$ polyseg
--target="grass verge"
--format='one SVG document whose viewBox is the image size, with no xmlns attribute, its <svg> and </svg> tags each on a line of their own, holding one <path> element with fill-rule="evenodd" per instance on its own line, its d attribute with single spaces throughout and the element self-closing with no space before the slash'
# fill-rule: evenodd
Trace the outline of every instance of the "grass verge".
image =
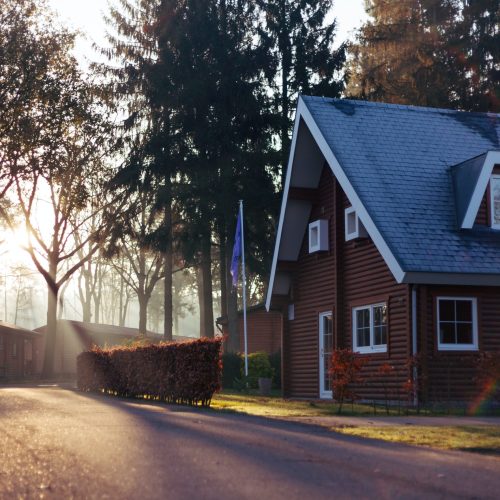
<svg viewBox="0 0 500 500">
<path fill-rule="evenodd" d="M 333 416 L 338 415 L 338 405 L 331 401 L 307 401 L 287 400 L 280 397 L 264 397 L 256 395 L 237 393 L 224 392 L 215 395 L 212 400 L 211 407 L 216 410 L 222 410 L 261 416 L 276 417 L 302 417 Z M 344 405 L 341 415 L 350 416 L 373 416 L 373 406 L 364 404 Z M 390 415 L 398 415 L 398 410 L 391 408 Z M 382 412 L 379 407 L 378 412 L 379 415 L 386 415 L 385 410 Z"/>
<path fill-rule="evenodd" d="M 351 426 L 333 427 L 332 431 L 348 435 L 381 440 L 442 449 L 469 451 L 496 455 L 500 455 L 500 426 L 420 426 L 396 425 L 394 426 Z"/>
</svg>

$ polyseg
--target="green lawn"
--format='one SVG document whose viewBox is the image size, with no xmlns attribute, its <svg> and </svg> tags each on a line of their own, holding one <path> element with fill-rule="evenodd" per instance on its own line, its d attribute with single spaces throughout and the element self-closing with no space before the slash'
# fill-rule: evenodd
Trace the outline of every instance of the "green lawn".
<svg viewBox="0 0 500 500">
<path fill-rule="evenodd" d="M 263 397 L 257 395 L 227 392 L 223 392 L 215 395 L 212 400 L 211 407 L 216 410 L 223 410 L 249 414 L 253 415 L 274 417 L 325 416 L 332 416 L 338 414 L 338 404 L 328 401 L 313 402 L 307 401 L 287 400 L 277 396 L 269 397 Z M 344 404 L 342 415 L 357 416 L 373 416 L 374 411 L 372 405 L 358 404 Z M 378 407 L 377 414 L 386 415 L 385 409 Z M 398 409 L 390 409 L 390 415 L 398 415 Z"/>
<path fill-rule="evenodd" d="M 332 431 L 348 435 L 443 449 L 472 451 L 491 454 L 500 455 L 500 426 L 490 425 L 464 426 L 460 425 L 444 426 L 418 425 L 361 425 L 342 425 L 331 427 Z M 271 397 L 264 397 L 252 394 L 225 392 L 214 396 L 211 407 L 215 411 L 228 411 L 252 415 L 279 418 L 338 416 L 338 405 L 332 402 L 324 401 L 313 402 L 307 401 L 287 400 L 277 396 Z M 375 417 L 372 405 L 354 404 L 348 404 L 343 407 L 342 415 L 348 416 L 369 417 L 372 422 Z M 405 408 L 388 410 L 391 416 L 405 414 Z M 443 412 L 433 412 L 428 411 L 419 413 L 423 416 L 443 415 Z M 385 409 L 379 406 L 377 410 L 377 416 L 387 416 Z M 457 410 L 450 413 L 463 415 L 463 410 Z M 415 411 L 411 410 L 410 415 L 416 415 Z"/>
<path fill-rule="evenodd" d="M 470 451 L 500 455 L 500 426 L 419 426 L 397 425 L 395 426 L 345 426 L 331 428 L 336 432 L 349 435 L 382 440 L 443 449 Z"/>
</svg>

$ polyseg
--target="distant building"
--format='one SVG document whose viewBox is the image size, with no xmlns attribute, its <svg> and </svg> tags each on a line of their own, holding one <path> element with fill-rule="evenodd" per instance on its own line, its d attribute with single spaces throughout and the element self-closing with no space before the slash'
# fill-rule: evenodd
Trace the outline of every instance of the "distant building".
<svg viewBox="0 0 500 500">
<path fill-rule="evenodd" d="M 3 322 L 0 322 L 0 380 L 6 380 L 30 377 L 35 374 L 40 354 L 37 350 L 38 342 L 43 335 L 20 327 L 16 325 Z"/>
<path fill-rule="evenodd" d="M 57 326 L 57 337 L 54 364 L 54 374 L 60 374 L 71 375 L 76 374 L 76 359 L 79 353 L 90 348 L 94 345 L 101 347 L 120 345 L 141 338 L 138 329 L 118 326 L 67 320 L 59 320 Z M 42 335 L 40 342 L 40 361 L 37 367 L 37 373 L 41 373 L 45 344 L 45 334 L 47 330 L 47 325 L 34 330 Z M 163 341 L 163 335 L 148 331 L 145 337 L 154 342 L 159 342 Z M 188 337 L 174 336 L 174 341 L 188 340 Z"/>
</svg>

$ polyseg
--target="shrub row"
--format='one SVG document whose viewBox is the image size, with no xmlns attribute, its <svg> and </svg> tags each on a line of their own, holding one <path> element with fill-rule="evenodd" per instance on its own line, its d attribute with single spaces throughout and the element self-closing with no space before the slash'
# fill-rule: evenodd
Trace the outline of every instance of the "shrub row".
<svg viewBox="0 0 500 500">
<path fill-rule="evenodd" d="M 221 356 L 222 339 L 209 339 L 205 338 L 181 343 L 162 343 L 154 345 L 121 346 L 108 349 L 95 348 L 79 355 L 77 359 L 77 384 L 79 389 L 83 391 L 103 392 L 124 397 L 148 397 L 172 403 L 209 406 L 214 393 L 220 390 L 221 372 L 222 367 Z"/>
</svg>

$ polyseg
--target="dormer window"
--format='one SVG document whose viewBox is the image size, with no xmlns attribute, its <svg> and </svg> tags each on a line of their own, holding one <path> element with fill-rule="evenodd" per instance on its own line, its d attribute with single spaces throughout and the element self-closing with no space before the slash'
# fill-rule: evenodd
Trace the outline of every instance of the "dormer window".
<svg viewBox="0 0 500 500">
<path fill-rule="evenodd" d="M 490 182 L 490 205 L 491 227 L 495 229 L 500 229 L 500 175 L 492 175 Z"/>
</svg>

